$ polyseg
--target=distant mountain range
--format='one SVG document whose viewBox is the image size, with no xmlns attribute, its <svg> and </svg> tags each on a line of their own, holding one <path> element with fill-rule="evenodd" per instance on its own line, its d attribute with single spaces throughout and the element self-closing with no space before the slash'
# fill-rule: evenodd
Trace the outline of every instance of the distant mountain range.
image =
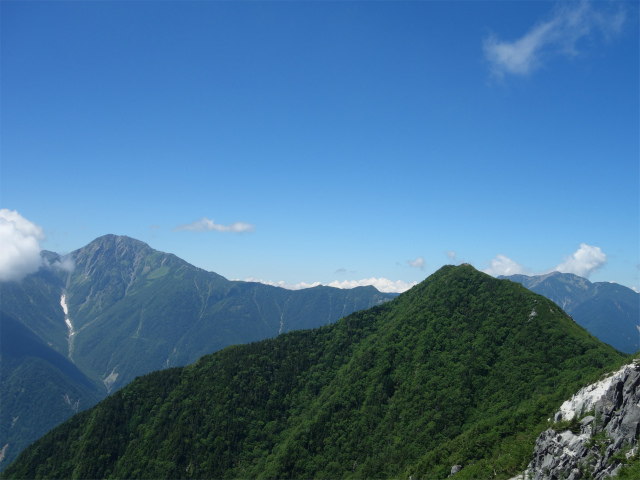
<svg viewBox="0 0 640 480">
<path fill-rule="evenodd" d="M 634 353 L 640 350 L 640 294 L 626 287 L 615 283 L 603 282 L 592 283 L 587 279 L 568 273 L 553 272 L 548 274 L 536 276 L 517 275 L 497 277 L 508 279 L 522 284 L 527 288 L 552 300 L 564 309 L 578 323 L 602 341 L 626 353 Z"/>
<path fill-rule="evenodd" d="M 580 388 L 630 359 L 590 334 L 550 300 L 514 282 L 495 279 L 468 266 L 446 266 L 392 301 L 348 316 L 322 328 L 292 332 L 268 340 L 225 348 L 186 367 L 168 369 L 140 377 L 90 409 L 79 413 L 27 448 L 4 472 L 4 478 L 308 478 L 414 478 L 505 479 L 523 472 L 529 463 L 538 434 L 550 427 L 580 431 L 580 422 L 556 425 L 548 418 Z M 178 277 L 180 290 L 161 305 L 186 297 L 194 282 L 196 295 L 186 298 L 180 308 L 195 309 L 195 326 L 201 312 L 209 312 L 207 298 L 228 299 L 212 275 L 201 281 L 198 273 L 161 254 L 146 260 L 127 250 L 131 243 L 109 239 L 120 257 L 133 258 L 135 276 L 118 267 L 109 270 L 100 261 L 103 250 L 97 245 L 78 257 L 78 265 L 69 285 L 79 285 L 70 299 L 70 316 L 79 320 L 74 355 L 84 351 L 81 336 L 93 324 L 83 309 L 113 324 L 119 317 L 144 350 L 162 362 L 174 344 L 186 348 L 177 338 L 160 355 L 149 330 L 141 313 L 118 308 L 121 316 L 106 316 L 115 298 L 147 298 L 136 305 L 151 309 L 153 303 L 145 293 L 146 282 Z M 267 301 L 249 285 L 233 285 L 250 305 L 255 298 L 261 313 L 278 301 L 270 290 Z M 631 431 L 629 449 L 637 443 L 637 407 L 626 421 Z M 96 275 L 100 290 L 82 285 L 84 275 Z M 115 367 L 104 361 L 86 363 L 108 374 Z M 602 420 L 590 418 L 595 425 L 614 412 L 607 404 L 602 407 Z M 606 461 L 625 462 L 629 460 L 607 450 Z M 233 302 L 239 322 L 246 313 L 241 302 Z M 596 450 L 608 444 L 604 434 L 594 440 Z M 117 372 L 126 372 L 124 362 L 114 363 Z M 558 469 L 559 475 L 588 476 Z M 224 322 L 216 332 L 234 326 Z M 100 340 L 90 343 L 101 352 Z M 541 467 L 539 478 L 550 479 Z M 164 332 L 165 322 L 159 322 L 158 331 Z M 275 333 L 281 328 L 276 316 Z"/>
<path fill-rule="evenodd" d="M 91 406 L 139 376 L 149 372 L 192 363 L 202 356 L 231 345 L 254 342 L 288 332 L 331 324 L 351 313 L 385 303 L 398 295 L 378 292 L 373 286 L 344 290 L 322 286 L 296 291 L 250 282 L 230 281 L 219 275 L 195 267 L 173 255 L 157 251 L 142 242 L 126 237 L 106 235 L 63 258 L 53 252 L 42 252 L 48 266 L 21 281 L 0 283 L 0 347 L 2 366 L 0 373 L 0 470 L 4 468 L 24 447 L 73 414 Z M 559 304 L 596 337 L 629 354 L 638 349 L 638 294 L 620 285 L 590 282 L 580 277 L 556 273 L 538 277 L 515 276 L 509 277 Z"/>
<path fill-rule="evenodd" d="M 42 252 L 51 268 L 44 268 L 20 282 L 0 282 L 0 337 L 2 341 L 0 436 L 0 466 L 5 466 L 27 445 L 77 411 L 88 407 L 139 376 L 155 370 L 192 363 L 201 356 L 234 344 L 244 344 L 276 336 L 285 332 L 330 324 L 350 313 L 386 302 L 397 295 L 378 292 L 374 287 L 359 287 L 348 290 L 322 286 L 296 291 L 256 283 L 228 280 L 217 274 L 197 268 L 173 255 L 154 250 L 144 243 L 128 237 L 109 235 L 99 238 L 64 259 L 54 252 Z"/>
</svg>

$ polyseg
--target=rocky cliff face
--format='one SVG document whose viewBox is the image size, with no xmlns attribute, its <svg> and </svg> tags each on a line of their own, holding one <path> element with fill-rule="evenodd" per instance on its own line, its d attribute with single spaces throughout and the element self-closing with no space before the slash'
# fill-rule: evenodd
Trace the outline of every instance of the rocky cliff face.
<svg viewBox="0 0 640 480">
<path fill-rule="evenodd" d="M 569 480 L 588 479 L 598 480 L 615 475 L 625 457 L 634 454 L 637 448 L 640 425 L 640 363 L 636 361 L 603 380 L 584 388 L 563 404 L 555 416 L 556 422 L 569 422 L 568 428 L 555 430 L 551 428 L 541 434 L 537 441 L 533 459 L 523 477 L 532 480 L 550 480 L 565 479 Z"/>
</svg>

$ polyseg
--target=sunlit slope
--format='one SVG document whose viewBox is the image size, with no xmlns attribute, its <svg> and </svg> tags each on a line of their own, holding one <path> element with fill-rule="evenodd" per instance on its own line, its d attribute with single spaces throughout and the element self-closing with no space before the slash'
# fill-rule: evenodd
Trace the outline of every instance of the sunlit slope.
<svg viewBox="0 0 640 480">
<path fill-rule="evenodd" d="M 599 339 L 626 353 L 636 353 L 640 348 L 640 294 L 622 285 L 608 282 L 591 282 L 585 278 L 569 273 L 552 272 L 548 274 L 537 276 L 515 275 L 503 277 L 522 284 L 529 289 L 550 299 L 558 304 L 580 324 Z"/>
<path fill-rule="evenodd" d="M 89 478 L 188 477 L 197 478 L 258 478 L 419 477 L 445 478 L 456 463 L 463 467 L 457 478 L 505 478 L 522 470 L 529 460 L 535 437 L 546 425 L 546 417 L 583 384 L 622 362 L 625 356 L 592 337 L 550 301 L 513 282 L 496 280 L 466 265 L 444 267 L 422 283 L 389 303 L 353 314 L 332 325 L 313 330 L 294 332 L 265 341 L 227 348 L 182 369 L 171 369 L 141 377 L 88 411 L 82 412 L 29 447 L 5 473 L 7 477 Z"/>
</svg>

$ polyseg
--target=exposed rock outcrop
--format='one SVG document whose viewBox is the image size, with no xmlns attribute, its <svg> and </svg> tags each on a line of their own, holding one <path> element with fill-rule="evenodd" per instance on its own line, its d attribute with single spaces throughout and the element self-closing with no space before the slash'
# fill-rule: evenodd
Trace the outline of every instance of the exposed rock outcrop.
<svg viewBox="0 0 640 480">
<path fill-rule="evenodd" d="M 640 425 L 640 364 L 636 361 L 603 380 L 584 388 L 563 404 L 555 416 L 556 421 L 570 421 L 569 428 L 562 431 L 557 431 L 551 428 L 542 433 L 536 443 L 533 459 L 526 472 L 528 478 L 532 480 L 555 480 L 560 479 L 575 480 L 589 478 L 600 480 L 616 474 L 621 463 L 612 456 L 624 452 L 628 455 L 634 454 L 637 448 Z"/>
</svg>

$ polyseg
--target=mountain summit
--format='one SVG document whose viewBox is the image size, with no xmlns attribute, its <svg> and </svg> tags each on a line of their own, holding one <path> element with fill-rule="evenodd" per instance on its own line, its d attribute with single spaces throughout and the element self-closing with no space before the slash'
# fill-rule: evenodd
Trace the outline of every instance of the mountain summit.
<svg viewBox="0 0 640 480">
<path fill-rule="evenodd" d="M 516 283 L 492 278 L 468 266 L 446 266 L 412 289 L 388 303 L 349 315 L 334 324 L 313 330 L 299 331 L 247 345 L 233 346 L 204 357 L 191 366 L 157 372 L 135 380 L 94 407 L 73 417 L 24 451 L 5 473 L 7 477 L 104 478 L 108 477 L 271 478 L 414 477 L 446 478 L 455 466 L 458 478 L 485 478 L 518 474 L 526 467 L 537 435 L 548 427 L 547 418 L 576 390 L 624 361 L 623 355 L 589 335 L 554 303 Z"/>
<path fill-rule="evenodd" d="M 230 345 L 262 340 L 293 330 L 330 324 L 355 311 L 377 305 L 396 297 L 370 288 L 341 289 L 322 287 L 296 291 L 255 283 L 228 280 L 218 274 L 200 269 L 173 255 L 155 250 L 143 242 L 127 237 L 106 234 L 63 258 L 51 251 L 42 254 L 52 268 L 44 268 L 20 282 L 0 282 L 1 341 L 31 346 L 20 351 L 3 348 L 0 425 L 0 466 L 11 460 L 21 449 L 80 409 L 84 409 L 139 376 L 155 370 L 192 363 L 200 357 Z"/>
</svg>

